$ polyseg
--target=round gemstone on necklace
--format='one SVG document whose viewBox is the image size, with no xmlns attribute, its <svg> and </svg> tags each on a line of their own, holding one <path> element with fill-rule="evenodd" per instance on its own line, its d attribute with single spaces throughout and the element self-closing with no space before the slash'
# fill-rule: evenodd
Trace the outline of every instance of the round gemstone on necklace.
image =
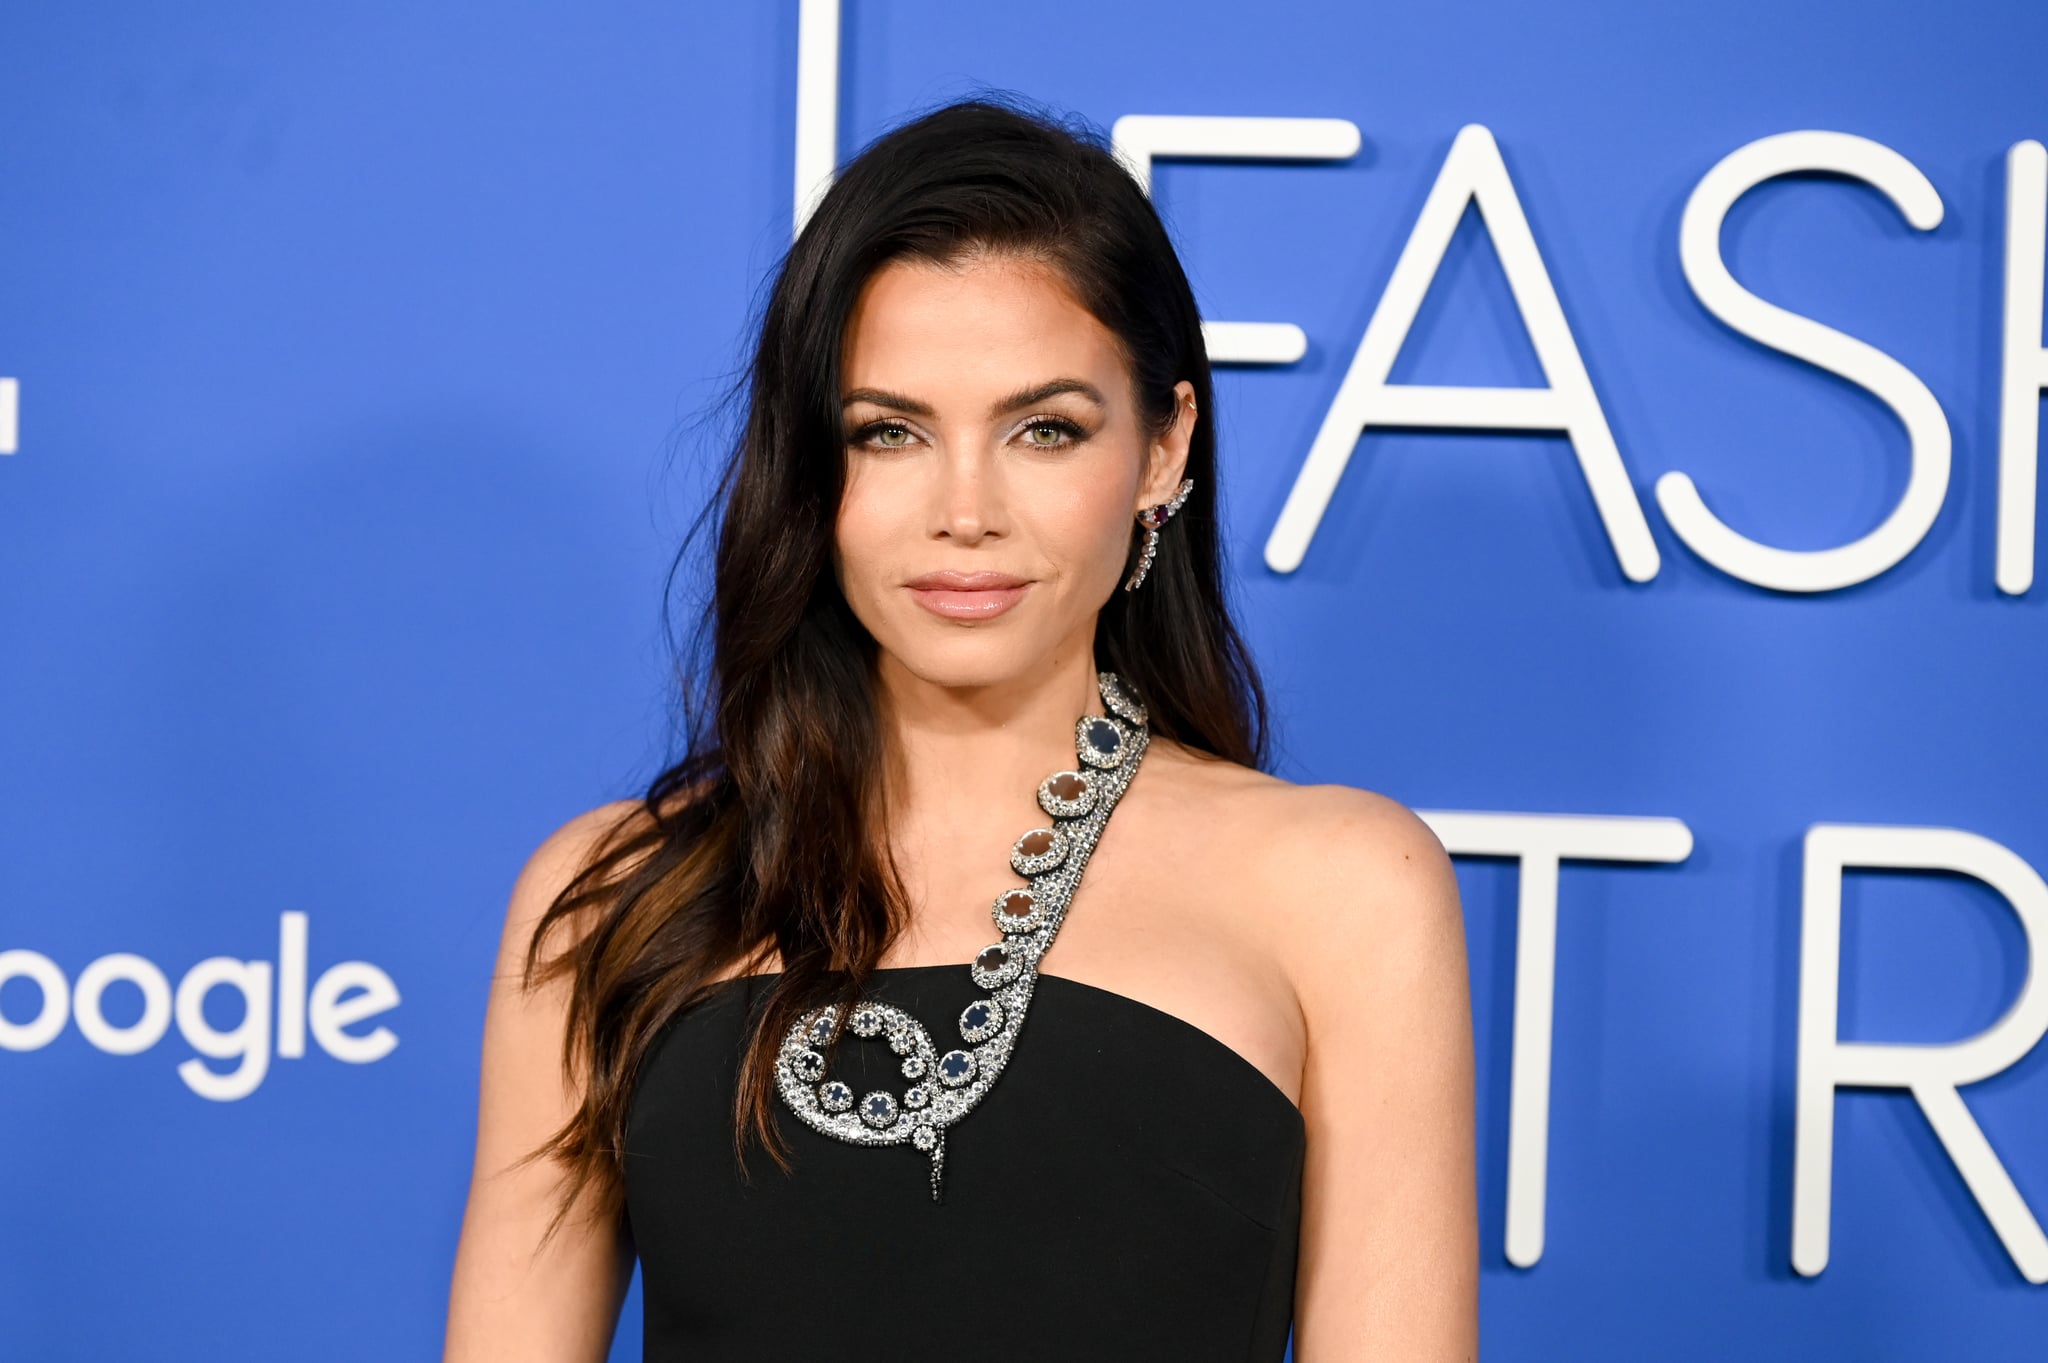
<svg viewBox="0 0 2048 1363">
<path fill-rule="evenodd" d="M 1002 933 L 1012 934 L 1030 931 L 1042 925 L 1047 915 L 1033 891 L 1027 888 L 1020 887 L 1005 892 L 994 901 L 992 909 L 995 924 Z"/>
<path fill-rule="evenodd" d="M 1094 803 L 1093 791 L 1084 774 L 1078 771 L 1055 772 L 1041 783 L 1038 793 L 1039 804 L 1046 812 L 1056 817 L 1071 818 L 1087 813 Z"/>
<path fill-rule="evenodd" d="M 1102 768 L 1116 767 L 1123 758 L 1123 735 L 1115 722 L 1105 717 L 1091 716 L 1077 721 L 1077 755 L 1087 764 Z"/>
<path fill-rule="evenodd" d="M 930 1100 L 930 1091 L 925 1084 L 916 1084 L 906 1090 L 904 1097 L 904 1105 L 913 1110 L 923 1108 Z"/>
<path fill-rule="evenodd" d="M 819 1015 L 811 1024 L 808 1035 L 813 1044 L 824 1045 L 831 1040 L 834 1029 L 833 1015 L 829 1011 Z"/>
<path fill-rule="evenodd" d="M 1058 865 L 1067 856 L 1067 840 L 1065 835 L 1056 829 L 1041 828 L 1029 831 L 1018 838 L 1012 849 L 1011 862 L 1013 869 L 1020 875 L 1028 876 L 1037 874 Z"/>
<path fill-rule="evenodd" d="M 945 1054 L 939 1061 L 940 1081 L 950 1087 L 957 1087 L 965 1084 L 973 1078 L 976 1068 L 975 1056 L 970 1052 L 956 1049 Z"/>
<path fill-rule="evenodd" d="M 919 1079 L 925 1074 L 925 1061 L 920 1055 L 912 1054 L 904 1058 L 901 1063 L 901 1072 L 906 1079 Z"/>
<path fill-rule="evenodd" d="M 993 988 L 1006 983 L 1021 971 L 1024 961 L 1022 945 L 1013 946 L 1005 943 L 997 943 L 982 949 L 970 965 L 970 976 L 976 984 L 984 988 Z"/>
<path fill-rule="evenodd" d="M 971 1043 L 981 1042 L 996 1034 L 1002 1026 L 1003 1018 L 1000 1006 L 993 1000 L 980 1000 L 969 1005 L 963 1012 L 959 1021 L 960 1031 L 964 1039 Z"/>
<path fill-rule="evenodd" d="M 808 1081 L 816 1081 L 823 1075 L 825 1068 L 825 1058 L 816 1051 L 806 1048 L 796 1050 L 791 1059 L 791 1068 L 801 1078 Z"/>
<path fill-rule="evenodd" d="M 863 1122 L 872 1127 L 879 1128 L 886 1127 L 897 1119 L 898 1110 L 895 1098 L 887 1092 L 878 1090 L 867 1095 L 861 1100 L 860 1117 Z"/>
<path fill-rule="evenodd" d="M 890 1031 L 888 1038 L 888 1043 L 892 1051 L 899 1055 L 907 1055 L 916 1048 L 916 1034 L 908 1026 L 902 1026 Z"/>
<path fill-rule="evenodd" d="M 828 1112 L 844 1112 L 851 1108 L 854 1102 L 854 1094 L 849 1086 L 838 1080 L 829 1080 L 818 1087 L 818 1097 L 820 1105 Z"/>
<path fill-rule="evenodd" d="M 921 1151 L 929 1151 L 936 1145 L 937 1141 L 936 1129 L 928 1123 L 921 1123 L 913 1129 L 912 1140 L 915 1147 Z"/>
<path fill-rule="evenodd" d="M 873 1037 L 883 1029 L 883 1019 L 879 1011 L 869 1006 L 862 1006 L 853 1013 L 850 1024 L 852 1031 L 857 1035 L 863 1037 Z"/>
</svg>

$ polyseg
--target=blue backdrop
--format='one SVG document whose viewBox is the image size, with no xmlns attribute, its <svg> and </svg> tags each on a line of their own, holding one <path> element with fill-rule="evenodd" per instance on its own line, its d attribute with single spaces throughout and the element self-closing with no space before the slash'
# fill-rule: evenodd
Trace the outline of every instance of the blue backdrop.
<svg viewBox="0 0 2048 1363">
<path fill-rule="evenodd" d="M 1905 1091 L 1847 1090 L 1835 1101 L 1831 1259 L 1811 1277 L 1790 1263 L 1804 833 L 1817 822 L 1962 828 L 2048 870 L 2048 733 L 2039 720 L 2048 590 L 1993 587 L 2008 147 L 2048 135 L 2048 10 L 2035 3 L 1601 3 L 955 5 L 847 0 L 836 110 L 842 155 L 910 112 L 990 84 L 1112 122 L 1130 113 L 1349 119 L 1363 144 L 1343 161 L 1160 161 L 1152 184 L 1211 318 L 1292 322 L 1307 338 L 1300 361 L 1220 372 L 1224 499 L 1244 615 L 1276 700 L 1285 776 L 1367 785 L 1424 810 L 1653 816 L 1683 822 L 1693 847 L 1673 865 L 1567 862 L 1560 876 L 1543 1254 L 1523 1268 L 1504 1253 L 1518 885 L 1511 860 L 1461 857 L 1478 1035 L 1484 1353 L 1491 1360 L 2039 1358 L 2048 1312 Z M 738 364 L 757 284 L 789 240 L 797 128 L 797 4 L 8 5 L 0 98 L 0 374 L 18 381 L 16 447 L 0 475 L 0 1357 L 32 1359 L 436 1358 L 471 1149 L 482 1005 L 506 894 L 525 853 L 570 813 L 633 791 L 666 754 L 662 576 L 714 453 L 699 413 Z M 1624 577 L 1564 436 L 1404 429 L 1363 435 L 1298 569 L 1267 567 L 1265 543 L 1461 126 L 1490 129 L 1661 557 L 1647 582 Z M 1651 489 L 1682 469 L 1727 524 L 1770 546 L 1819 550 L 1875 527 L 1907 486 L 1907 436 L 1870 392 L 1734 333 L 1687 287 L 1678 249 L 1687 196 L 1719 160 L 1758 138 L 1802 129 L 1847 132 L 1894 150 L 1932 181 L 1946 214 L 1919 232 L 1873 187 L 1838 175 L 1772 179 L 1735 204 L 1721 250 L 1745 287 L 1889 353 L 1933 391 L 1953 432 L 1954 473 L 1930 532 L 1895 568 L 1837 592 L 1771 592 L 1712 566 L 1677 537 Z M 1953 1042 L 1994 1024 L 2029 976 L 2028 941 L 2001 895 L 1968 876 L 1854 873 L 1844 896 L 1840 1028 L 1846 1040 Z M 1487 231 L 1466 213 L 1392 373 L 1398 384 L 1541 385 L 1546 380 Z M 1961 1093 L 2033 1216 L 2048 1216 L 2048 1046 Z M 617 1356 L 638 1357 L 638 1296 L 623 1319 Z"/>
</svg>

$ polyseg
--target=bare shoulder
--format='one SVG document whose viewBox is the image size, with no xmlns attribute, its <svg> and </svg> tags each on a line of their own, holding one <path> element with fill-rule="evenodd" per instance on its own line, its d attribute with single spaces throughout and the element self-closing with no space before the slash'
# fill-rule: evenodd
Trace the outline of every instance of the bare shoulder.
<svg viewBox="0 0 2048 1363">
<path fill-rule="evenodd" d="M 544 915 L 580 873 L 610 846 L 645 826 L 650 821 L 643 800 L 626 799 L 607 802 L 571 817 L 547 835 L 527 858 L 516 879 L 509 900 L 501 952 L 501 970 L 523 965 L 527 948 Z"/>
<path fill-rule="evenodd" d="M 1335 893 L 1355 908 L 1379 908 L 1390 911 L 1425 909 L 1449 894 L 1455 904 L 1455 879 L 1448 854 L 1428 824 L 1403 804 L 1378 792 L 1339 784 L 1295 785 L 1283 782 L 1274 797 L 1275 815 L 1267 831 L 1273 855 L 1268 862 L 1276 886 L 1293 898 Z"/>
<path fill-rule="evenodd" d="M 1344 883 L 1347 900 L 1391 902 L 1404 896 L 1430 896 L 1454 884 L 1449 857 L 1428 824 L 1400 802 L 1374 791 L 1341 784 L 1299 784 L 1249 767 L 1155 740 L 1165 775 L 1162 793 L 1176 815 L 1203 818 L 1202 826 L 1229 831 L 1228 842 L 1256 868 L 1269 889 L 1289 899 Z"/>
<path fill-rule="evenodd" d="M 1457 886 L 1450 858 L 1428 824 L 1402 803 L 1378 792 L 1341 784 L 1301 784 L 1169 744 L 1161 744 L 1162 795 L 1184 827 L 1218 829 L 1215 873 L 1230 885 L 1233 897 L 1253 906 L 1265 940 L 1301 994 L 1308 994 L 1333 960 L 1356 959 L 1355 947 L 1380 960 L 1425 938 L 1463 937 Z"/>
<path fill-rule="evenodd" d="M 532 852 L 520 873 L 520 881 L 533 890 L 560 891 L 609 841 L 629 834 L 649 818 L 643 800 L 623 799 L 608 802 L 573 816 L 547 835 Z"/>
<path fill-rule="evenodd" d="M 1404 804 L 1375 792 L 1334 783 L 1292 787 L 1285 797 L 1288 815 L 1272 832 L 1266 870 L 1278 902 L 1289 908 L 1276 919 L 1285 927 L 1292 976 L 1313 1025 L 1317 1008 L 1341 1014 L 1366 998 L 1405 1008 L 1415 993 L 1441 1000 L 1462 999 L 1465 983 L 1464 926 L 1456 878 L 1450 858 L 1431 828 Z"/>
</svg>

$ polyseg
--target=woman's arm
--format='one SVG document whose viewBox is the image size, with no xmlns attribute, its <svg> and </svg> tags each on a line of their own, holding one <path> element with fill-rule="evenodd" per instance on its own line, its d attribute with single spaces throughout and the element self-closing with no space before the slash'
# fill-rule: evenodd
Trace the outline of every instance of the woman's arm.
<svg viewBox="0 0 2048 1363">
<path fill-rule="evenodd" d="M 1405 1363 L 1471 1363 L 1478 1348 L 1474 1080 L 1469 987 L 1460 901 L 1450 860 L 1426 824 L 1393 800 L 1342 787 L 1313 787 L 1299 794 L 1317 806 L 1289 839 L 1287 947 L 1308 1036 L 1302 1098 L 1308 1136 L 1294 1344 L 1297 1363 L 1401 1360 Z"/>
<path fill-rule="evenodd" d="M 577 1089 L 561 1064 L 568 982 L 559 979 L 529 994 L 519 984 L 527 946 L 539 917 L 579 868 L 597 838 L 635 806 L 621 801 L 578 816 L 549 837 L 530 858 L 513 888 L 489 997 L 484 1034 L 477 1145 L 473 1175 L 453 1275 L 444 1358 L 449 1363 L 602 1363 L 608 1352 L 635 1258 L 615 1216 L 596 1224 L 578 1208 L 544 1247 L 540 1243 L 562 1185 L 559 1165 L 547 1158 L 514 1168 L 517 1161 L 555 1133 L 575 1109 Z"/>
</svg>

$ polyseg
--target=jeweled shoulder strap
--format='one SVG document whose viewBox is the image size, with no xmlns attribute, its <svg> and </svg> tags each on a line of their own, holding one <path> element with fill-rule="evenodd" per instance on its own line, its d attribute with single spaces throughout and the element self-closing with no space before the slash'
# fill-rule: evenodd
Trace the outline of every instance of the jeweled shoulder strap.
<svg viewBox="0 0 2048 1363">
<path fill-rule="evenodd" d="M 864 999 L 847 1011 L 846 1028 L 856 1037 L 886 1039 L 908 1084 L 900 1099 L 885 1088 L 860 1095 L 829 1073 L 825 1051 L 839 1033 L 840 1009 L 817 1010 L 794 1023 L 780 1047 L 775 1077 L 784 1102 L 811 1127 L 849 1143 L 874 1147 L 907 1143 L 930 1156 L 932 1198 L 941 1200 L 945 1131 L 973 1110 L 999 1077 L 1017 1042 L 1033 995 L 1040 961 L 1050 948 L 1102 830 L 1137 770 L 1149 741 L 1146 709 L 1113 672 L 1098 672 L 1098 687 L 1108 716 L 1081 716 L 1075 727 L 1077 766 L 1048 776 L 1038 787 L 1038 802 L 1053 822 L 1020 835 L 1010 851 L 1010 865 L 1026 883 L 1002 892 L 991 908 L 1001 939 L 978 953 L 968 973 L 987 996 L 968 1004 L 957 1021 L 963 1045 L 941 1053 L 921 1022 L 900 1007 Z"/>
</svg>

